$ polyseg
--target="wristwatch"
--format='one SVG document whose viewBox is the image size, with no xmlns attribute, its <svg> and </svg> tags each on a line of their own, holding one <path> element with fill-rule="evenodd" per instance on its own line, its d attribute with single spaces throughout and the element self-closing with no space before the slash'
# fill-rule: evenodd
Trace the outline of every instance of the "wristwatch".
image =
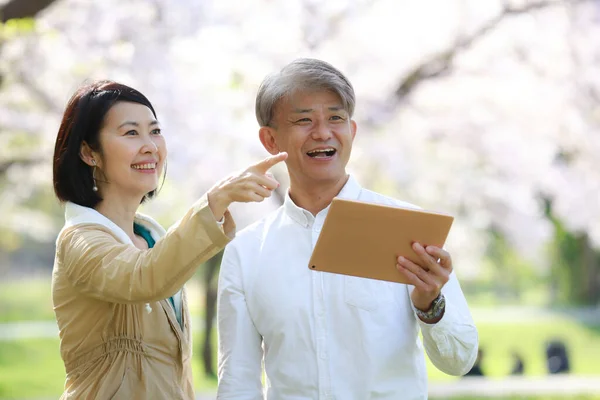
<svg viewBox="0 0 600 400">
<path fill-rule="evenodd" d="M 422 320 L 428 321 L 438 319 L 443 313 L 445 309 L 445 297 L 441 292 L 432 302 L 430 309 L 426 311 L 421 311 L 415 307 L 416 313 Z"/>
</svg>

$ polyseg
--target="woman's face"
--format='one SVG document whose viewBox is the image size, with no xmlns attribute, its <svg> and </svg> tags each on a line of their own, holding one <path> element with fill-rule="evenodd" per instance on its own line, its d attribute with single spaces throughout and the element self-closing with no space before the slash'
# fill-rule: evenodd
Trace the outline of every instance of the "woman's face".
<svg viewBox="0 0 600 400">
<path fill-rule="evenodd" d="M 118 102 L 110 108 L 105 117 L 104 122 L 99 134 L 101 153 L 93 153 L 99 170 L 95 175 L 100 195 L 106 200 L 109 196 L 130 197 L 137 197 L 139 202 L 148 193 L 158 188 L 159 179 L 162 173 L 167 154 L 166 144 L 161 132 L 158 122 L 149 108 L 141 104 L 130 102 Z"/>
</svg>

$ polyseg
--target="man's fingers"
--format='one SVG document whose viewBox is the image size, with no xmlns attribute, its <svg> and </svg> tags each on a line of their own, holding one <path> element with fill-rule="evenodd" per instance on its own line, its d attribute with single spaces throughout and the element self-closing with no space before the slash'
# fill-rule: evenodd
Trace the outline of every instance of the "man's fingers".
<svg viewBox="0 0 600 400">
<path fill-rule="evenodd" d="M 396 265 L 397 269 L 399 273 L 405 277 L 409 284 L 410 284 L 422 290 L 424 290 L 427 288 L 427 284 L 424 282 L 416 275 L 408 269 L 403 266 L 399 264 Z"/>
<path fill-rule="evenodd" d="M 439 260 L 439 264 L 443 267 L 447 269 L 452 270 L 452 262 L 451 257 L 449 253 L 443 249 L 433 246 L 427 246 L 425 249 L 428 254 Z"/>
<path fill-rule="evenodd" d="M 414 252 L 418 255 L 422 262 L 421 265 L 428 270 L 430 270 L 438 275 L 443 268 L 437 261 L 437 257 L 435 258 L 427 252 L 425 248 L 421 245 L 415 241 L 412 246 Z"/>
<path fill-rule="evenodd" d="M 287 152 L 280 152 L 279 154 L 270 156 L 259 162 L 251 166 L 249 169 L 261 174 L 264 174 L 271 168 L 275 165 L 287 159 Z"/>
<path fill-rule="evenodd" d="M 416 276 L 422 281 L 427 284 L 432 284 L 432 279 L 426 270 L 420 266 L 407 259 L 403 257 L 398 257 L 398 265 L 404 269 L 411 272 Z"/>
</svg>

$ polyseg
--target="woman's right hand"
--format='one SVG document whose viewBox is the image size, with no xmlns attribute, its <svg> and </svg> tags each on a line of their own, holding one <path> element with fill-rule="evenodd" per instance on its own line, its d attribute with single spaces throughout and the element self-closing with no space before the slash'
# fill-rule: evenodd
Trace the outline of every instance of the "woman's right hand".
<svg viewBox="0 0 600 400">
<path fill-rule="evenodd" d="M 272 191 L 278 187 L 279 183 L 266 172 L 273 166 L 287 159 L 287 153 L 282 152 L 276 155 L 270 156 L 239 173 L 230 176 L 220 181 L 209 190 L 207 195 L 210 208 L 217 220 L 220 220 L 229 206 L 233 202 L 260 202 L 271 196 Z"/>
</svg>

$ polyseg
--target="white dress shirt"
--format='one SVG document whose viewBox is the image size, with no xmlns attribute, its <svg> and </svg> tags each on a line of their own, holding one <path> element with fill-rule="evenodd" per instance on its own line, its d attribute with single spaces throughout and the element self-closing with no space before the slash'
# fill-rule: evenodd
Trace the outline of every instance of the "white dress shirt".
<svg viewBox="0 0 600 400">
<path fill-rule="evenodd" d="M 262 220 L 241 231 L 226 248 L 221 267 L 218 294 L 219 378 L 218 399 L 255 400 L 266 398 L 270 400 L 330 399 L 343 400 L 406 400 L 427 399 L 427 375 L 422 343 L 418 334 L 422 330 L 425 350 L 436 367 L 449 374 L 462 375 L 472 367 L 477 353 L 478 335 L 464 297 L 454 273 L 443 289 L 446 300 L 445 315 L 437 324 L 428 325 L 419 320 L 410 299 L 413 286 L 309 270 L 308 263 L 329 208 L 318 213 L 316 217 L 295 205 L 288 195 L 282 207 Z M 414 207 L 362 188 L 351 176 L 337 197 L 381 204 Z M 261 378 L 263 362 L 266 374 L 266 387 L 263 394 Z"/>
</svg>

